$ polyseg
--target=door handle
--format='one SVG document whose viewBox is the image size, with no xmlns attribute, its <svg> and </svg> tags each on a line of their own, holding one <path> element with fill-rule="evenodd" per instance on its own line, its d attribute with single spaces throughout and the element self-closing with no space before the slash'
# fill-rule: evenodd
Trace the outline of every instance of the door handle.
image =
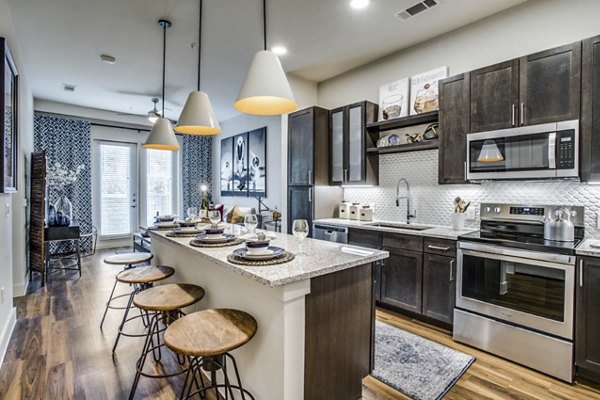
<svg viewBox="0 0 600 400">
<path fill-rule="evenodd" d="M 311 184 L 313 179 L 312 178 L 312 170 L 309 170 L 308 173 L 308 180 L 309 184 Z"/>
<path fill-rule="evenodd" d="M 525 107 L 523 102 L 521 102 L 520 107 L 520 124 L 521 126 L 524 125 L 524 121 Z"/>
<path fill-rule="evenodd" d="M 312 188 L 309 188 L 308 195 L 308 201 L 311 202 L 312 202 Z"/>
<path fill-rule="evenodd" d="M 434 250 L 448 251 L 450 249 L 449 247 L 445 247 L 432 245 L 428 245 L 428 248 Z"/>
<path fill-rule="evenodd" d="M 583 287 L 584 286 L 583 271 L 583 261 L 585 260 L 581 259 L 579 263 L 579 287 Z"/>
<path fill-rule="evenodd" d="M 451 259 L 450 262 L 450 273 L 449 282 L 451 283 L 455 280 L 454 273 L 454 269 L 455 259 Z"/>
<path fill-rule="evenodd" d="M 511 123 L 513 127 L 516 126 L 517 123 L 516 118 L 517 106 L 514 104 L 512 104 L 511 109 L 512 107 Z"/>
</svg>

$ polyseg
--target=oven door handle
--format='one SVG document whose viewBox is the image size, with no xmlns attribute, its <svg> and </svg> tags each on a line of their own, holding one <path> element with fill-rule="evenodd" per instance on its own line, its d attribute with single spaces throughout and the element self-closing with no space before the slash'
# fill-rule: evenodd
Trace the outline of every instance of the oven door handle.
<svg viewBox="0 0 600 400">
<path fill-rule="evenodd" d="M 573 266 L 569 264 L 563 264 L 539 260 L 514 256 L 496 254 L 484 252 L 474 250 L 462 249 L 462 256 L 466 255 L 471 256 L 482 258 L 493 259 L 501 261 L 506 261 L 538 266 L 546 267 L 555 269 L 566 270 L 569 268 L 573 269 Z"/>
</svg>

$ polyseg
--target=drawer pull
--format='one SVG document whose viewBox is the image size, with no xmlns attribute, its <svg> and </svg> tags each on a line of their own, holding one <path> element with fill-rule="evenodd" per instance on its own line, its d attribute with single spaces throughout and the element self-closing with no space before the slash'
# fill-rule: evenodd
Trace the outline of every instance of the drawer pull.
<svg viewBox="0 0 600 400">
<path fill-rule="evenodd" d="M 432 250 L 438 250 L 445 251 L 449 251 L 450 249 L 449 247 L 445 247 L 432 245 L 428 245 L 428 248 Z"/>
</svg>

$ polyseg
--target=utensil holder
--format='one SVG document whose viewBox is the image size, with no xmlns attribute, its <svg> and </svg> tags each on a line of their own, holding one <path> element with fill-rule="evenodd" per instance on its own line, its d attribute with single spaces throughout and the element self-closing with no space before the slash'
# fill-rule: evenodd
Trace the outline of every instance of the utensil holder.
<svg viewBox="0 0 600 400">
<path fill-rule="evenodd" d="M 451 225 L 453 230 L 455 231 L 459 231 L 464 230 L 465 224 L 466 214 L 464 213 L 454 213 L 451 218 Z"/>
</svg>

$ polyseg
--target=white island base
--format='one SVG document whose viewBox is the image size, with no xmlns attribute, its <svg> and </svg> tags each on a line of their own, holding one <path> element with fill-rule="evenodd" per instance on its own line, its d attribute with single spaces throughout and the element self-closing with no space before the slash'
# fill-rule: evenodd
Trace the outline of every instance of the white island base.
<svg viewBox="0 0 600 400">
<path fill-rule="evenodd" d="M 323 255 L 322 246 L 329 252 L 338 251 L 340 260 L 348 264 L 324 275 L 318 275 L 319 269 L 302 264 L 316 263 L 310 256 L 298 257 L 288 265 L 280 266 L 278 273 L 289 271 L 302 271 L 278 281 L 269 281 L 264 277 L 273 267 L 238 267 L 226 262 L 222 255 L 231 253 L 233 248 L 201 249 L 188 245 L 190 239 L 169 238 L 155 231 L 152 236 L 153 263 L 175 267 L 176 273 L 168 282 L 193 283 L 203 286 L 207 294 L 204 299 L 187 312 L 209 308 L 231 308 L 246 311 L 255 317 L 258 323 L 258 333 L 249 343 L 232 352 L 237 361 L 243 384 L 258 400 L 336 400 L 360 399 L 362 389 L 362 378 L 370 372 L 371 365 L 374 322 L 374 303 L 372 287 L 372 262 L 387 257 L 387 253 L 377 251 L 369 256 L 349 255 L 341 252 L 339 245 L 307 239 L 308 252 Z M 273 244 L 293 247 L 288 235 L 281 235 Z M 252 269 L 264 269 L 256 276 L 252 276 Z M 301 280 L 307 273 L 314 276 Z M 323 260 L 323 265 L 332 264 Z"/>
</svg>

